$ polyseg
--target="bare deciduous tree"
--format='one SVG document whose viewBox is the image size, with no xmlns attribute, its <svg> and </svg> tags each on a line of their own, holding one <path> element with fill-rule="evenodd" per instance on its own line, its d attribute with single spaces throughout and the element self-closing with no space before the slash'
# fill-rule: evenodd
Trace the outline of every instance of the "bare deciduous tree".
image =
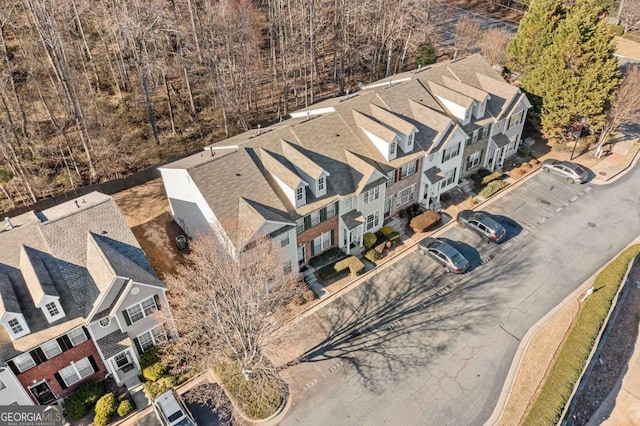
<svg viewBox="0 0 640 426">
<path fill-rule="evenodd" d="M 512 37 L 512 34 L 504 28 L 491 28 L 483 33 L 479 43 L 480 50 L 483 56 L 491 65 L 498 66 L 504 66 L 506 50 L 508 44 Z"/>
<path fill-rule="evenodd" d="M 472 53 L 477 49 L 477 45 L 482 38 L 482 32 L 480 22 L 475 18 L 465 15 L 463 15 L 454 26 L 454 43 L 457 51 L 461 51 L 467 53 Z"/>
<path fill-rule="evenodd" d="M 167 282 L 171 293 L 172 309 L 180 339 L 167 346 L 164 352 L 177 370 L 204 369 L 219 363 L 238 362 L 246 376 L 259 376 L 270 369 L 270 363 L 264 358 L 263 347 L 271 338 L 272 332 L 279 326 L 273 315 L 287 305 L 300 290 L 298 275 L 284 269 L 285 257 L 279 244 L 266 237 L 256 240 L 251 249 L 238 253 L 235 260 L 213 235 L 201 235 L 194 239 L 191 245 L 192 251 L 188 256 L 188 265 L 179 267 L 175 275 L 168 277 Z"/>
<path fill-rule="evenodd" d="M 600 158 L 603 153 L 602 147 L 608 140 L 611 133 L 615 131 L 621 126 L 625 124 L 640 120 L 640 104 L 638 101 L 640 98 L 640 66 L 630 66 L 625 73 L 621 84 L 607 114 L 606 121 L 601 131 L 596 152 L 596 157 Z"/>
</svg>

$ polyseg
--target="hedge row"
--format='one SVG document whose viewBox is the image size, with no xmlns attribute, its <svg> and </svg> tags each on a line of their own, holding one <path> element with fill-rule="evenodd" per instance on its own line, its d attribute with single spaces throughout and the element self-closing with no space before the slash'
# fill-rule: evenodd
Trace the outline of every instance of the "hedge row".
<svg viewBox="0 0 640 426">
<path fill-rule="evenodd" d="M 615 296 L 631 262 L 640 252 L 640 245 L 630 246 L 600 272 L 595 280 L 594 285 L 598 290 L 587 298 L 574 324 L 561 349 L 557 359 L 552 368 L 534 404 L 523 425 L 558 424 L 565 406 L 569 401 L 573 388 L 584 368 L 590 353 L 608 313 Z"/>
</svg>

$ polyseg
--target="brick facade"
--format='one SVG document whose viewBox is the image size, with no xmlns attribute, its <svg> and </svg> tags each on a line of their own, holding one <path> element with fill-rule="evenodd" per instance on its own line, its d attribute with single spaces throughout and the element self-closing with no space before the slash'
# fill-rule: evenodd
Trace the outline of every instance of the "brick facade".
<svg viewBox="0 0 640 426">
<path fill-rule="evenodd" d="M 395 171 L 395 181 L 393 184 L 386 186 L 385 199 L 391 197 L 391 201 L 390 216 L 397 214 L 399 210 L 401 210 L 420 201 L 418 199 L 420 191 L 419 187 L 421 180 L 421 164 L 420 160 L 412 160 L 417 162 L 416 170 L 413 174 L 408 176 L 401 180 L 398 180 L 401 172 L 401 167 L 398 167 Z M 400 191 L 413 185 L 415 185 L 414 190 L 414 199 L 399 207 L 397 207 L 397 198 Z"/>
<path fill-rule="evenodd" d="M 28 388 L 44 379 L 56 398 L 62 398 L 73 392 L 84 382 L 91 380 L 103 379 L 106 373 L 106 369 L 99 354 L 97 349 L 92 340 L 89 339 L 55 356 L 49 360 L 38 365 L 17 375 L 18 380 L 33 400 L 35 404 L 39 404 Z M 90 355 L 92 356 L 99 370 L 92 374 L 64 389 L 62 387 L 54 375 L 60 370 L 70 365 L 72 361 L 77 361 Z"/>
<path fill-rule="evenodd" d="M 339 218 L 337 212 L 335 215 L 321 222 L 317 225 L 302 232 L 297 235 L 297 247 L 298 247 L 304 244 L 305 248 L 305 263 L 308 263 L 309 259 L 319 253 L 317 250 L 312 256 L 311 245 L 311 241 L 315 238 L 326 232 L 328 232 L 333 229 L 334 231 L 334 240 L 330 248 L 338 246 L 339 226 Z"/>
</svg>

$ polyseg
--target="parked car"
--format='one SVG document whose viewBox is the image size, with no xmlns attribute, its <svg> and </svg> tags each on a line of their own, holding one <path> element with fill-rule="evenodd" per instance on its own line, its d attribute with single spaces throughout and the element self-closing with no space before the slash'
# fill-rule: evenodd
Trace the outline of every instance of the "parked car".
<svg viewBox="0 0 640 426">
<path fill-rule="evenodd" d="M 470 210 L 464 210 L 459 213 L 457 217 L 458 224 L 463 228 L 468 227 L 479 235 L 484 242 L 500 242 L 506 237 L 507 233 L 504 227 L 490 216 L 483 212 L 478 212 Z"/>
<path fill-rule="evenodd" d="M 197 425 L 193 417 L 180 397 L 175 391 L 171 389 L 161 394 L 153 401 L 152 405 L 157 417 L 163 426 L 197 426 Z"/>
<path fill-rule="evenodd" d="M 447 272 L 463 273 L 466 272 L 470 265 L 470 262 L 456 249 L 445 241 L 431 237 L 427 237 L 420 242 L 419 248 L 419 252 L 424 255 L 428 254 L 442 265 Z"/>
<path fill-rule="evenodd" d="M 581 166 L 571 162 L 548 159 L 543 162 L 542 166 L 542 170 L 547 173 L 553 172 L 565 178 L 568 182 L 572 184 L 576 182 L 581 183 L 587 182 L 588 174 Z"/>
</svg>

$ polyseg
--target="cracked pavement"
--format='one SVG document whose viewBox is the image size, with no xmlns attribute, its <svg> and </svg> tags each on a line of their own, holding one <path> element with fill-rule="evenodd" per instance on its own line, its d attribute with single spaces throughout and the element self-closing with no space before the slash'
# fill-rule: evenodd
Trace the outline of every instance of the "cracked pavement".
<svg viewBox="0 0 640 426">
<path fill-rule="evenodd" d="M 447 228 L 439 237 L 449 240 L 472 262 L 470 274 L 445 276 L 443 270 L 427 257 L 414 252 L 392 263 L 296 326 L 316 330 L 302 350 L 306 360 L 283 372 L 292 385 L 293 402 L 280 424 L 401 425 L 481 425 L 489 418 L 496 404 L 520 341 L 528 330 L 640 233 L 640 218 L 638 213 L 640 170 L 636 169 L 608 186 L 570 185 L 549 175 L 538 173 L 482 208 L 507 225 L 508 239 L 500 245 L 482 243 L 472 231 L 455 226 Z M 536 219 L 543 216 L 549 218 L 541 224 Z"/>
</svg>

